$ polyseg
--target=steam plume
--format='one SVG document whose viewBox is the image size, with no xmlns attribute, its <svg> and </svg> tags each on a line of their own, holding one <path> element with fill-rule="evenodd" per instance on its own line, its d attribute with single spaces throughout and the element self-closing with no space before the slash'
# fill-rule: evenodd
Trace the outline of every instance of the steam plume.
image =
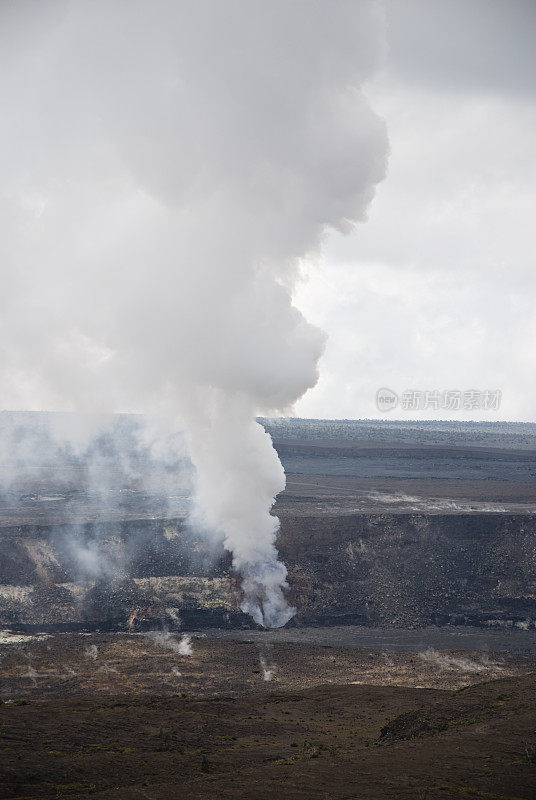
<svg viewBox="0 0 536 800">
<path fill-rule="evenodd" d="M 179 641 L 171 634 L 167 631 L 150 631 L 145 634 L 145 636 L 153 641 L 156 645 L 174 652 L 181 655 L 189 656 L 193 654 L 192 638 L 187 634 L 182 635 Z"/>
<path fill-rule="evenodd" d="M 269 512 L 277 493 L 284 488 L 284 474 L 268 436 L 255 421 L 255 415 L 285 412 L 315 381 L 324 338 L 292 304 L 292 289 L 299 275 L 299 259 L 316 252 L 328 227 L 346 231 L 352 221 L 363 219 L 376 182 L 384 176 L 386 149 L 384 126 L 367 105 L 360 87 L 375 68 L 382 44 L 382 18 L 373 0 L 195 0 L 48 0 L 47 4 L 23 0 L 0 8 L 0 88 L 5 106 L 0 149 L 3 221 L 0 239 L 3 287 L 0 297 L 0 407 L 41 408 L 100 412 L 136 410 L 166 419 L 170 431 L 184 428 L 197 474 L 195 519 L 226 544 L 243 579 L 243 609 L 264 625 L 283 625 L 294 612 L 285 602 L 286 572 L 273 546 L 278 522 Z"/>
</svg>

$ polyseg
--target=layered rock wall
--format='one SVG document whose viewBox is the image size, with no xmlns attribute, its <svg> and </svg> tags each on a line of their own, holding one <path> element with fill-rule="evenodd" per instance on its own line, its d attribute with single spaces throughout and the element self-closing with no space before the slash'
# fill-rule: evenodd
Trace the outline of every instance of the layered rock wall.
<svg viewBox="0 0 536 800">
<path fill-rule="evenodd" d="M 400 627 L 451 624 L 533 627 L 536 619 L 536 517 L 530 514 L 368 514 L 283 516 L 277 545 L 289 571 L 291 601 L 300 609 L 294 624 L 357 624 Z M 120 523 L 93 523 L 52 526 L 20 526 L 0 529 L 0 627 L 43 629 L 137 629 L 161 623 L 176 627 L 245 626 L 252 624 L 239 610 L 240 589 L 225 551 L 212 552 L 203 541 L 192 534 L 182 520 L 137 520 Z"/>
</svg>

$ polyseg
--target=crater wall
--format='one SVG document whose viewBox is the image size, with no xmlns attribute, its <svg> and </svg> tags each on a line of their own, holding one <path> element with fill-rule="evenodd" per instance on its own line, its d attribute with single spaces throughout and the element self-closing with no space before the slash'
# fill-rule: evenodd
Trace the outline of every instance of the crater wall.
<svg viewBox="0 0 536 800">
<path fill-rule="evenodd" d="M 529 514 L 365 514 L 318 514 L 282 515 L 277 547 L 289 570 L 290 600 L 299 610 L 292 624 L 359 624 L 371 626 L 418 627 L 433 624 L 534 627 L 536 618 L 536 516 Z M 239 609 L 240 589 L 227 552 L 211 549 L 190 530 L 183 519 L 141 520 L 118 522 L 83 523 L 75 525 L 25 525 L 0 528 L 0 627 L 47 630 L 78 629 L 124 630 L 151 627 L 161 623 L 185 629 L 215 626 L 246 627 L 253 624 Z"/>
</svg>

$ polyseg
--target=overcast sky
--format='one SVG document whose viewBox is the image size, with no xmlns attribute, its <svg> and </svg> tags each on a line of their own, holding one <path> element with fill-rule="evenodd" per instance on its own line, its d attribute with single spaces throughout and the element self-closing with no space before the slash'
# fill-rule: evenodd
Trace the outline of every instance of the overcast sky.
<svg viewBox="0 0 536 800">
<path fill-rule="evenodd" d="M 386 0 L 388 51 L 384 70 L 367 90 L 372 105 L 387 121 L 391 150 L 387 178 L 379 187 L 367 221 L 346 237 L 336 233 L 327 238 L 323 261 L 306 266 L 307 277 L 294 298 L 306 317 L 327 331 L 329 338 L 318 385 L 295 406 L 300 416 L 346 418 L 369 417 L 533 420 L 536 394 L 535 345 L 536 336 L 535 303 L 535 163 L 536 147 L 535 58 L 536 2 L 526 0 Z M 499 410 L 439 410 L 378 412 L 374 395 L 381 386 L 400 394 L 406 390 L 502 390 Z"/>
<path fill-rule="evenodd" d="M 32 1 L 0 4 L 0 94 L 4 111 L 0 135 L 0 407 L 154 411 L 167 402 L 170 416 L 197 413 L 196 391 L 222 391 L 224 398 L 248 398 L 248 413 L 286 413 L 325 418 L 386 417 L 376 406 L 376 391 L 389 389 L 394 404 L 389 417 L 533 420 L 536 394 L 535 363 L 535 66 L 536 0 L 235 0 Z M 434 392 L 478 400 L 472 410 L 443 408 Z M 312 251 L 318 256 L 303 263 L 303 279 L 294 287 L 296 258 Z M 404 409 L 426 391 L 439 407 Z M 315 381 L 324 334 L 328 334 L 318 384 L 295 403 Z M 350 234 L 334 233 L 365 217 Z M 494 409 L 479 408 L 484 396 L 493 398 Z M 330 227 L 320 256 L 317 247 L 326 226 Z"/>
</svg>

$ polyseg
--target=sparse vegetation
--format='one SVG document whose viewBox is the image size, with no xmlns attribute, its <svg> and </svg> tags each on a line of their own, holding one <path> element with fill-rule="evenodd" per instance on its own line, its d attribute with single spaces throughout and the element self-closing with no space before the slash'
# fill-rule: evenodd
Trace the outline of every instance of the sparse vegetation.
<svg viewBox="0 0 536 800">
<path fill-rule="evenodd" d="M 10 702 L 0 707 L 0 772 L 3 798 L 32 797 L 48 800 L 89 796 L 113 786 L 117 796 L 133 799 L 151 787 L 151 796 L 165 798 L 185 795 L 193 785 L 195 799 L 207 796 L 272 798 L 284 779 L 284 800 L 303 799 L 303 780 L 311 782 L 305 787 L 324 786 L 330 800 L 346 800 L 350 795 L 375 800 L 433 800 L 441 796 L 499 800 L 536 796 L 533 678 L 518 672 L 515 677 L 474 685 L 462 693 L 369 685 L 331 685 L 289 690 L 283 685 L 277 693 L 236 693 L 235 697 L 200 697 L 199 685 L 190 682 L 191 697 L 180 697 L 175 691 L 158 695 L 134 689 L 129 696 L 106 693 L 41 701 L 16 707 Z M 386 747 L 378 739 L 381 726 L 388 729 L 392 746 Z M 211 661 L 204 657 L 204 683 L 210 680 Z M 247 663 L 249 644 L 239 652 L 240 664 Z M 231 657 L 236 649 L 217 649 L 218 656 Z M 257 656 L 256 647 L 251 645 L 252 664 Z M 351 674 L 355 675 L 355 654 Z"/>
<path fill-rule="evenodd" d="M 536 765 L 536 744 L 530 744 L 525 746 L 522 757 L 522 762 L 529 764 Z"/>
<path fill-rule="evenodd" d="M 208 758 L 204 755 L 203 756 L 200 765 L 199 770 L 203 773 L 210 773 L 212 769 L 211 764 Z"/>
</svg>

